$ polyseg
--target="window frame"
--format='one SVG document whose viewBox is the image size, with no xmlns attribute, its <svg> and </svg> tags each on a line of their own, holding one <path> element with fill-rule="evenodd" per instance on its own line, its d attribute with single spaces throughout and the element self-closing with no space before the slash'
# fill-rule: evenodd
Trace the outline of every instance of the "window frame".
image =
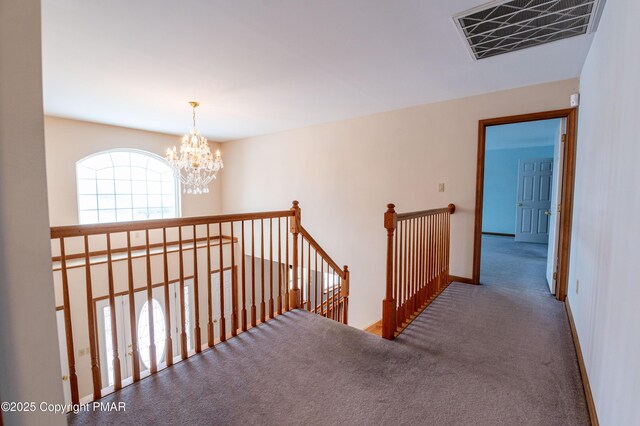
<svg viewBox="0 0 640 426">
<path fill-rule="evenodd" d="M 114 148 L 96 152 L 90 155 L 84 157 L 76 161 L 75 166 L 76 209 L 77 217 L 77 223 L 81 225 L 93 225 L 103 223 L 116 223 L 137 222 L 145 220 L 156 220 L 154 219 L 133 219 L 125 221 L 118 221 L 116 212 L 116 220 L 112 222 L 99 222 L 101 221 L 81 223 L 81 204 L 80 199 L 81 195 L 91 195 L 89 194 L 81 194 L 79 187 L 79 180 L 78 168 L 84 162 L 94 157 L 107 154 L 118 153 L 133 153 L 145 156 L 155 160 L 159 161 L 168 167 L 173 173 L 174 190 L 175 198 L 174 202 L 175 206 L 175 218 L 182 218 L 182 212 L 181 182 L 172 166 L 161 156 L 152 152 L 133 148 Z M 100 210 L 98 200 L 99 194 L 96 188 L 96 212 L 98 212 L 98 220 Z M 122 166 L 112 165 L 112 169 Z M 95 178 L 96 186 L 99 179 Z M 117 194 L 114 189 L 114 198 Z M 133 182 L 130 176 L 129 182 Z M 115 182 L 115 176 L 112 180 Z M 147 202 L 147 211 L 149 207 Z M 147 199 L 149 195 L 147 191 Z M 131 170 L 131 163 L 129 167 Z"/>
</svg>

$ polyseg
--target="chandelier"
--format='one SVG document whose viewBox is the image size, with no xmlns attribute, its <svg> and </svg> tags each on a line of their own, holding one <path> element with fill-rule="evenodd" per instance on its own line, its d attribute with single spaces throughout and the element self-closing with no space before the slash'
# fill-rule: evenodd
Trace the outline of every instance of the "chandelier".
<svg viewBox="0 0 640 426">
<path fill-rule="evenodd" d="M 173 168 L 177 177 L 179 177 L 183 187 L 183 193 L 188 194 L 200 194 L 209 192 L 208 184 L 215 178 L 218 171 L 223 168 L 223 163 L 220 151 L 216 150 L 215 157 L 211 152 L 206 138 L 202 136 L 196 128 L 195 109 L 199 106 L 199 102 L 189 102 L 192 108 L 192 114 L 193 126 L 189 132 L 182 137 L 179 155 L 175 146 L 167 150 L 166 159 Z"/>
</svg>

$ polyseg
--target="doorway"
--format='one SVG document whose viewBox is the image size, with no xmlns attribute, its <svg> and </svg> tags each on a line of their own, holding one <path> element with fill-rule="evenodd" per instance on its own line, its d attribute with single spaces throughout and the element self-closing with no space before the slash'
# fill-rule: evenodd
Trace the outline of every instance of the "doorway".
<svg viewBox="0 0 640 426">
<path fill-rule="evenodd" d="M 561 110 L 484 120 L 479 121 L 479 132 L 474 247 L 473 283 L 508 285 L 536 289 L 552 293 L 560 300 L 564 300 L 566 293 L 574 170 L 576 109 Z"/>
</svg>

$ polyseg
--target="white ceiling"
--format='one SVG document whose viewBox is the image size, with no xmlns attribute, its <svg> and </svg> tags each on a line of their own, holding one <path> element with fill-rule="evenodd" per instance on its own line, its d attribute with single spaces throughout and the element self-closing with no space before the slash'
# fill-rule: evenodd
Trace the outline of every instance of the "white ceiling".
<svg viewBox="0 0 640 426">
<path fill-rule="evenodd" d="M 280 131 L 416 105 L 579 76 L 593 35 L 581 36 L 476 62 L 472 60 L 451 16 L 486 2 L 482 0 L 264 0 L 43 0 L 43 63 L 45 114 L 176 134 L 184 133 L 190 125 L 189 100 L 200 101 L 198 128 L 212 140 L 227 140 Z"/>
<path fill-rule="evenodd" d="M 507 149 L 548 146 L 554 146 L 556 139 L 560 134 L 561 119 L 552 119 L 548 120 L 541 120 L 529 122 L 500 125 L 487 127 L 486 132 L 486 150 Z"/>
</svg>

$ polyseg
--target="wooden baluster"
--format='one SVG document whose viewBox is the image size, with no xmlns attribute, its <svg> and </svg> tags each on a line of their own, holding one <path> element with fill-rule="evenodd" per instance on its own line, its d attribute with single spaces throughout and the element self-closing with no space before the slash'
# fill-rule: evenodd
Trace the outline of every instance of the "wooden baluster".
<svg viewBox="0 0 640 426">
<path fill-rule="evenodd" d="M 210 224 L 206 224 L 207 230 L 207 234 L 206 238 L 207 246 L 206 255 L 207 253 L 207 294 L 208 314 L 207 331 L 208 343 L 208 347 L 214 347 L 214 336 L 213 313 L 212 283 L 211 258 L 211 245 L 210 228 Z"/>
<path fill-rule="evenodd" d="M 299 261 L 300 269 L 300 276 L 301 284 L 300 286 L 302 306 L 304 308 L 305 305 L 304 300 L 304 287 L 305 289 L 304 282 L 304 240 L 302 237 L 300 240 L 301 249 L 300 247 L 300 263 Z"/>
<path fill-rule="evenodd" d="M 148 317 L 150 342 L 149 346 L 150 362 L 150 373 L 153 374 L 157 372 L 156 346 L 155 343 L 153 302 L 151 268 L 151 259 L 149 230 L 145 229 L 146 241 L 146 265 L 147 287 Z"/>
<path fill-rule="evenodd" d="M 441 216 L 439 213 L 437 216 L 438 225 L 437 238 L 437 246 L 438 266 L 437 270 L 438 278 L 437 277 L 438 283 L 438 293 L 440 293 L 442 289 L 441 273 L 442 267 L 442 229 Z"/>
<path fill-rule="evenodd" d="M 232 273 L 231 290 L 231 336 L 233 337 L 237 335 L 238 326 L 237 309 L 237 280 L 235 258 L 235 248 L 234 227 L 234 223 L 232 220 L 230 223 L 231 239 L 231 262 L 232 266 L 231 269 Z"/>
<path fill-rule="evenodd" d="M 444 238 L 444 233 L 445 219 L 444 214 L 441 214 L 440 217 L 441 226 L 440 237 L 441 267 L 440 265 L 441 286 L 441 290 L 444 289 L 445 284 L 444 281 L 444 268 L 445 270 L 444 263 L 445 259 L 444 252 L 444 247 L 445 243 Z"/>
<path fill-rule="evenodd" d="M 327 294 L 327 318 L 331 319 L 333 316 L 333 287 L 335 284 L 333 273 L 333 269 L 327 260 L 327 272 L 329 275 L 329 284 Z"/>
<path fill-rule="evenodd" d="M 337 285 L 336 308 L 336 321 L 342 323 L 343 321 L 343 300 L 342 296 L 343 290 L 343 270 L 337 270 L 336 273 Z"/>
<path fill-rule="evenodd" d="M 332 304 L 333 312 L 332 319 L 337 322 L 338 308 L 339 288 L 339 281 L 337 273 L 334 268 L 333 273 L 334 291 L 332 300 Z"/>
<path fill-rule="evenodd" d="M 320 315 L 322 315 L 324 310 L 325 310 L 324 305 L 325 285 L 324 264 L 324 260 L 321 256 L 320 260 L 321 262 L 321 274 L 320 305 Z M 326 315 L 326 310 L 325 312 L 325 317 Z"/>
<path fill-rule="evenodd" d="M 101 381 L 100 368 L 98 360 L 95 315 L 92 288 L 91 263 L 88 236 L 84 235 L 85 269 L 85 275 L 87 310 L 88 324 L 89 346 L 91 362 L 92 379 L 93 387 L 93 400 L 101 399 Z M 135 376 L 135 366 L 134 368 L 134 378 Z M 65 319 L 65 328 L 66 326 L 66 317 Z"/>
<path fill-rule="evenodd" d="M 425 286 L 426 281 L 425 276 L 425 241 L 424 237 L 426 217 L 422 217 L 420 223 L 421 223 L 420 228 L 420 305 L 423 306 L 426 302 Z"/>
<path fill-rule="evenodd" d="M 342 274 L 341 276 L 342 271 L 336 271 L 337 288 L 336 303 L 335 301 L 336 311 L 336 320 L 337 322 L 341 322 L 341 305 L 342 283 Z"/>
<path fill-rule="evenodd" d="M 186 320 L 185 303 L 189 303 L 185 298 L 184 266 L 183 253 L 183 248 L 182 227 L 178 226 L 179 238 L 179 278 L 180 304 L 180 309 L 181 331 L 180 335 L 181 347 L 181 357 L 184 361 L 188 356 L 186 325 Z"/>
<path fill-rule="evenodd" d="M 269 220 L 270 226 L 269 255 L 269 307 L 268 305 L 269 313 L 269 319 L 273 318 L 274 314 L 273 284 L 273 220 L 271 217 Z M 280 289 L 280 270 L 278 270 L 278 289 Z M 280 220 L 278 217 L 278 231 L 280 231 Z M 280 240 L 278 236 L 278 243 L 280 246 Z M 280 301 L 277 302 L 280 303 Z"/>
<path fill-rule="evenodd" d="M 194 340 L 195 352 L 197 353 L 201 352 L 201 336 L 200 321 L 199 298 L 199 283 L 198 260 L 197 233 L 196 225 L 193 225 L 193 282 L 194 290 L 193 288 L 194 302 L 194 318 L 195 322 L 194 331 Z"/>
<path fill-rule="evenodd" d="M 434 275 L 436 254 L 435 251 L 435 240 L 434 236 L 435 222 L 435 216 L 429 216 L 429 299 L 433 298 L 435 294 L 435 286 Z"/>
<path fill-rule="evenodd" d="M 419 226 L 420 219 L 418 218 L 413 219 L 414 224 L 413 241 L 413 253 L 414 263 L 413 272 L 414 276 L 413 281 L 413 301 L 414 309 L 413 313 L 417 312 L 419 308 L 419 302 L 418 298 L 419 288 Z"/>
<path fill-rule="evenodd" d="M 334 306 L 332 305 L 333 299 L 332 301 L 333 295 L 333 287 L 334 283 L 332 270 L 331 267 L 327 261 L 327 263 L 328 283 L 327 300 L 327 318 L 331 319 L 333 314 L 332 307 Z"/>
<path fill-rule="evenodd" d="M 251 297 L 252 301 L 251 308 L 251 326 L 254 327 L 257 325 L 256 304 L 256 298 L 255 267 L 255 238 L 254 221 L 252 218 L 251 223 L 251 259 L 252 263 L 251 272 L 251 280 L 252 284 L 251 287 Z"/>
<path fill-rule="evenodd" d="M 393 312 L 395 320 L 393 324 L 392 331 L 394 334 L 397 328 L 396 325 L 398 316 L 398 312 L 400 303 L 399 294 L 399 241 L 399 233 L 397 229 L 394 236 L 395 243 L 393 245 L 393 249 L 395 256 L 395 260 L 393 261 L 394 275 L 394 290 L 392 296 L 394 300 L 393 307 Z M 389 309 L 389 318 L 391 314 L 391 308 L 387 308 Z M 389 263 L 389 259 L 387 259 L 387 268 Z M 388 279 L 388 271 L 387 273 L 387 281 Z"/>
<path fill-rule="evenodd" d="M 443 216 L 443 288 L 446 288 L 447 284 L 448 284 L 447 279 L 447 241 L 446 237 L 447 233 L 446 231 L 447 229 L 448 213 L 444 213 Z"/>
<path fill-rule="evenodd" d="M 311 245 L 308 241 L 307 265 L 307 270 L 308 268 L 307 275 L 307 310 L 311 312 L 311 256 Z"/>
<path fill-rule="evenodd" d="M 265 321 L 265 306 L 266 308 L 265 301 L 265 268 L 264 261 L 265 263 L 264 252 L 264 219 L 261 219 L 261 257 L 260 255 L 261 261 L 261 293 L 260 316 L 260 321 L 263 322 Z"/>
<path fill-rule="evenodd" d="M 300 267 L 300 272 L 297 274 L 300 279 L 300 304 L 298 307 L 302 306 L 304 308 L 305 303 L 304 300 L 304 243 L 304 238 L 300 238 L 300 260 L 297 262 Z"/>
<path fill-rule="evenodd" d="M 168 255 L 167 248 L 167 243 L 166 228 L 163 228 L 163 252 L 164 292 L 165 318 L 165 331 L 166 335 L 165 358 L 167 368 L 173 364 L 173 349 L 170 314 L 171 310 L 171 300 L 169 289 Z"/>
<path fill-rule="evenodd" d="M 421 266 L 420 249 L 420 240 L 421 218 L 415 218 L 415 244 L 415 270 L 414 289 L 415 311 L 417 312 L 421 306 L 420 295 L 420 286 L 421 282 L 420 277 Z"/>
<path fill-rule="evenodd" d="M 416 289 L 417 285 L 416 278 L 417 256 L 416 250 L 417 246 L 416 242 L 417 220 L 412 218 L 411 223 L 411 241 L 410 243 L 412 248 L 411 251 L 411 294 L 411 314 L 413 315 L 417 309 L 416 298 Z"/>
<path fill-rule="evenodd" d="M 403 323 L 407 320 L 410 310 L 410 299 L 411 295 L 410 290 L 410 243 L 411 227 L 410 220 L 403 221 L 403 226 L 405 227 L 404 234 L 405 243 L 404 252 L 404 264 L 405 276 L 404 301 L 405 307 L 404 312 Z"/>
<path fill-rule="evenodd" d="M 337 313 L 338 305 L 338 301 L 340 290 L 340 285 L 337 273 L 334 269 L 333 271 L 334 292 L 332 298 L 333 314 L 332 319 L 336 321 L 339 319 L 337 319 L 338 311 Z"/>
<path fill-rule="evenodd" d="M 417 312 L 422 304 L 420 300 L 420 222 L 423 220 L 419 217 L 414 219 L 415 221 L 414 244 L 415 262 L 414 273 L 415 275 L 413 289 L 414 313 Z"/>
<path fill-rule="evenodd" d="M 278 285 L 277 308 L 277 313 L 282 315 L 282 284 L 283 286 L 282 279 L 282 265 L 281 236 L 282 232 L 281 231 L 281 218 L 278 218 Z"/>
<path fill-rule="evenodd" d="M 287 217 L 285 236 L 284 238 L 285 242 L 285 251 L 284 260 L 285 264 L 284 275 L 284 310 L 286 313 L 289 309 L 289 301 L 290 303 L 289 296 L 289 231 L 288 233 L 289 225 L 289 217 Z"/>
<path fill-rule="evenodd" d="M 347 265 L 344 265 L 344 271 L 343 294 L 343 324 L 348 325 L 348 305 L 350 290 L 350 272 Z"/>
<path fill-rule="evenodd" d="M 332 271 L 331 267 L 327 261 L 327 275 L 328 275 L 327 279 L 328 283 L 327 288 L 327 318 L 331 319 L 332 315 L 333 315 L 332 308 L 333 286 L 333 278 Z"/>
<path fill-rule="evenodd" d="M 428 230 L 429 216 L 425 216 L 423 219 L 423 228 L 422 232 L 423 248 L 423 299 L 425 303 L 428 302 L 428 290 L 429 286 L 428 273 L 428 258 L 429 254 L 428 245 Z"/>
<path fill-rule="evenodd" d="M 245 267 L 245 224 L 244 219 L 241 223 L 242 225 L 241 240 L 241 252 L 242 256 L 241 261 L 242 274 L 241 272 L 242 284 L 241 289 L 242 299 L 241 322 L 241 327 L 242 331 L 247 331 L 247 320 L 246 297 L 246 290 Z"/>
<path fill-rule="evenodd" d="M 341 270 L 337 271 L 338 288 L 337 303 L 337 317 L 336 321 L 342 323 L 343 307 L 343 301 L 342 296 L 343 286 L 342 288 L 343 280 L 343 272 L 344 271 Z"/>
<path fill-rule="evenodd" d="M 314 272 L 315 270 L 314 291 L 315 299 L 314 303 L 315 307 L 315 312 L 317 315 L 318 311 L 318 302 L 320 299 L 318 289 L 319 291 L 318 280 L 318 255 L 317 251 L 315 251 Z"/>
<path fill-rule="evenodd" d="M 219 251 L 219 276 L 220 278 L 219 283 L 220 305 L 220 341 L 222 342 L 226 341 L 226 323 L 225 319 L 224 298 L 224 263 L 223 248 L 222 239 L 223 235 L 222 230 L 222 224 L 223 223 L 219 222 L 219 236 L 220 240 Z"/>
<path fill-rule="evenodd" d="M 136 321 L 136 307 L 135 303 L 133 269 L 131 242 L 131 232 L 127 230 L 127 247 L 128 287 L 129 309 L 130 330 L 131 338 L 131 348 L 133 372 L 133 381 L 136 382 L 140 380 L 140 373 L 139 354 Z M 85 246 L 86 244 L 86 237 L 85 235 Z"/>
<path fill-rule="evenodd" d="M 444 280 L 444 262 L 445 258 L 444 251 L 444 247 L 445 243 L 444 238 L 444 234 L 445 218 L 444 214 L 440 214 L 440 221 L 441 225 L 440 236 L 440 272 L 441 290 L 443 290 L 445 285 Z"/>
<path fill-rule="evenodd" d="M 342 282 L 341 271 L 335 271 L 336 279 L 336 285 L 335 308 L 335 319 L 337 322 L 341 322 L 341 300 L 342 286 Z"/>
<path fill-rule="evenodd" d="M 80 399 L 79 397 L 78 382 L 75 363 L 75 353 L 73 340 L 73 336 L 70 301 L 65 248 L 64 237 L 59 238 L 60 250 L 62 282 L 64 313 L 64 323 L 66 339 L 66 344 L 70 386 L 72 403 L 78 404 Z M 112 311 L 112 318 L 115 318 L 115 316 Z"/>
<path fill-rule="evenodd" d="M 413 220 L 407 220 L 407 253 L 406 251 L 407 260 L 407 312 L 406 319 L 410 319 L 409 318 L 413 312 L 413 306 L 412 273 L 413 267 L 412 263 L 413 251 L 412 243 L 413 227 Z"/>
<path fill-rule="evenodd" d="M 404 324 L 408 318 L 410 310 L 409 301 L 410 296 L 409 279 L 410 278 L 409 271 L 410 246 L 409 245 L 411 230 L 409 221 L 405 221 L 402 227 L 406 226 L 404 240 L 405 238 L 404 257 L 405 285 L 404 288 L 404 304 L 403 319 L 402 323 Z"/>
<path fill-rule="evenodd" d="M 451 230 L 451 215 L 455 213 L 456 208 L 454 204 L 448 204 L 449 212 L 447 219 L 447 283 L 451 282 L 450 281 L 449 270 L 450 266 L 450 262 Z"/>
<path fill-rule="evenodd" d="M 109 306 L 110 312 L 113 357 L 112 361 L 114 376 L 114 390 L 118 390 L 122 388 L 122 384 L 121 369 L 118 346 L 117 329 L 115 306 L 115 295 L 113 274 L 113 270 L 110 233 L 106 233 L 107 243 L 107 255 L 108 277 Z"/>
<path fill-rule="evenodd" d="M 332 303 L 333 293 L 333 275 L 331 267 L 327 260 L 327 271 L 328 277 L 327 282 L 328 280 L 327 293 L 327 318 L 331 319 L 333 314 L 332 307 L 333 307 Z"/>
<path fill-rule="evenodd" d="M 426 300 L 424 296 L 424 282 L 425 284 L 424 275 L 424 253 L 425 255 L 424 246 L 424 226 L 425 218 L 424 216 L 419 219 L 420 224 L 418 237 L 419 241 L 419 257 L 420 261 L 419 276 L 419 284 L 420 282 L 419 293 L 420 307 L 424 306 Z"/>
<path fill-rule="evenodd" d="M 449 213 L 444 213 L 444 220 L 445 224 L 444 229 L 444 269 L 443 273 L 445 285 L 445 287 L 449 285 L 449 247 L 450 241 L 449 237 L 450 215 Z"/>
<path fill-rule="evenodd" d="M 433 237 L 434 217 L 429 215 L 429 231 L 428 235 L 429 249 L 429 300 L 433 297 L 434 293 L 433 270 L 434 266 L 434 256 Z"/>
<path fill-rule="evenodd" d="M 398 222 L 399 244 L 399 288 L 398 305 L 398 309 L 396 323 L 396 330 L 401 327 L 403 322 L 404 300 L 404 232 L 404 221 Z"/>
</svg>

